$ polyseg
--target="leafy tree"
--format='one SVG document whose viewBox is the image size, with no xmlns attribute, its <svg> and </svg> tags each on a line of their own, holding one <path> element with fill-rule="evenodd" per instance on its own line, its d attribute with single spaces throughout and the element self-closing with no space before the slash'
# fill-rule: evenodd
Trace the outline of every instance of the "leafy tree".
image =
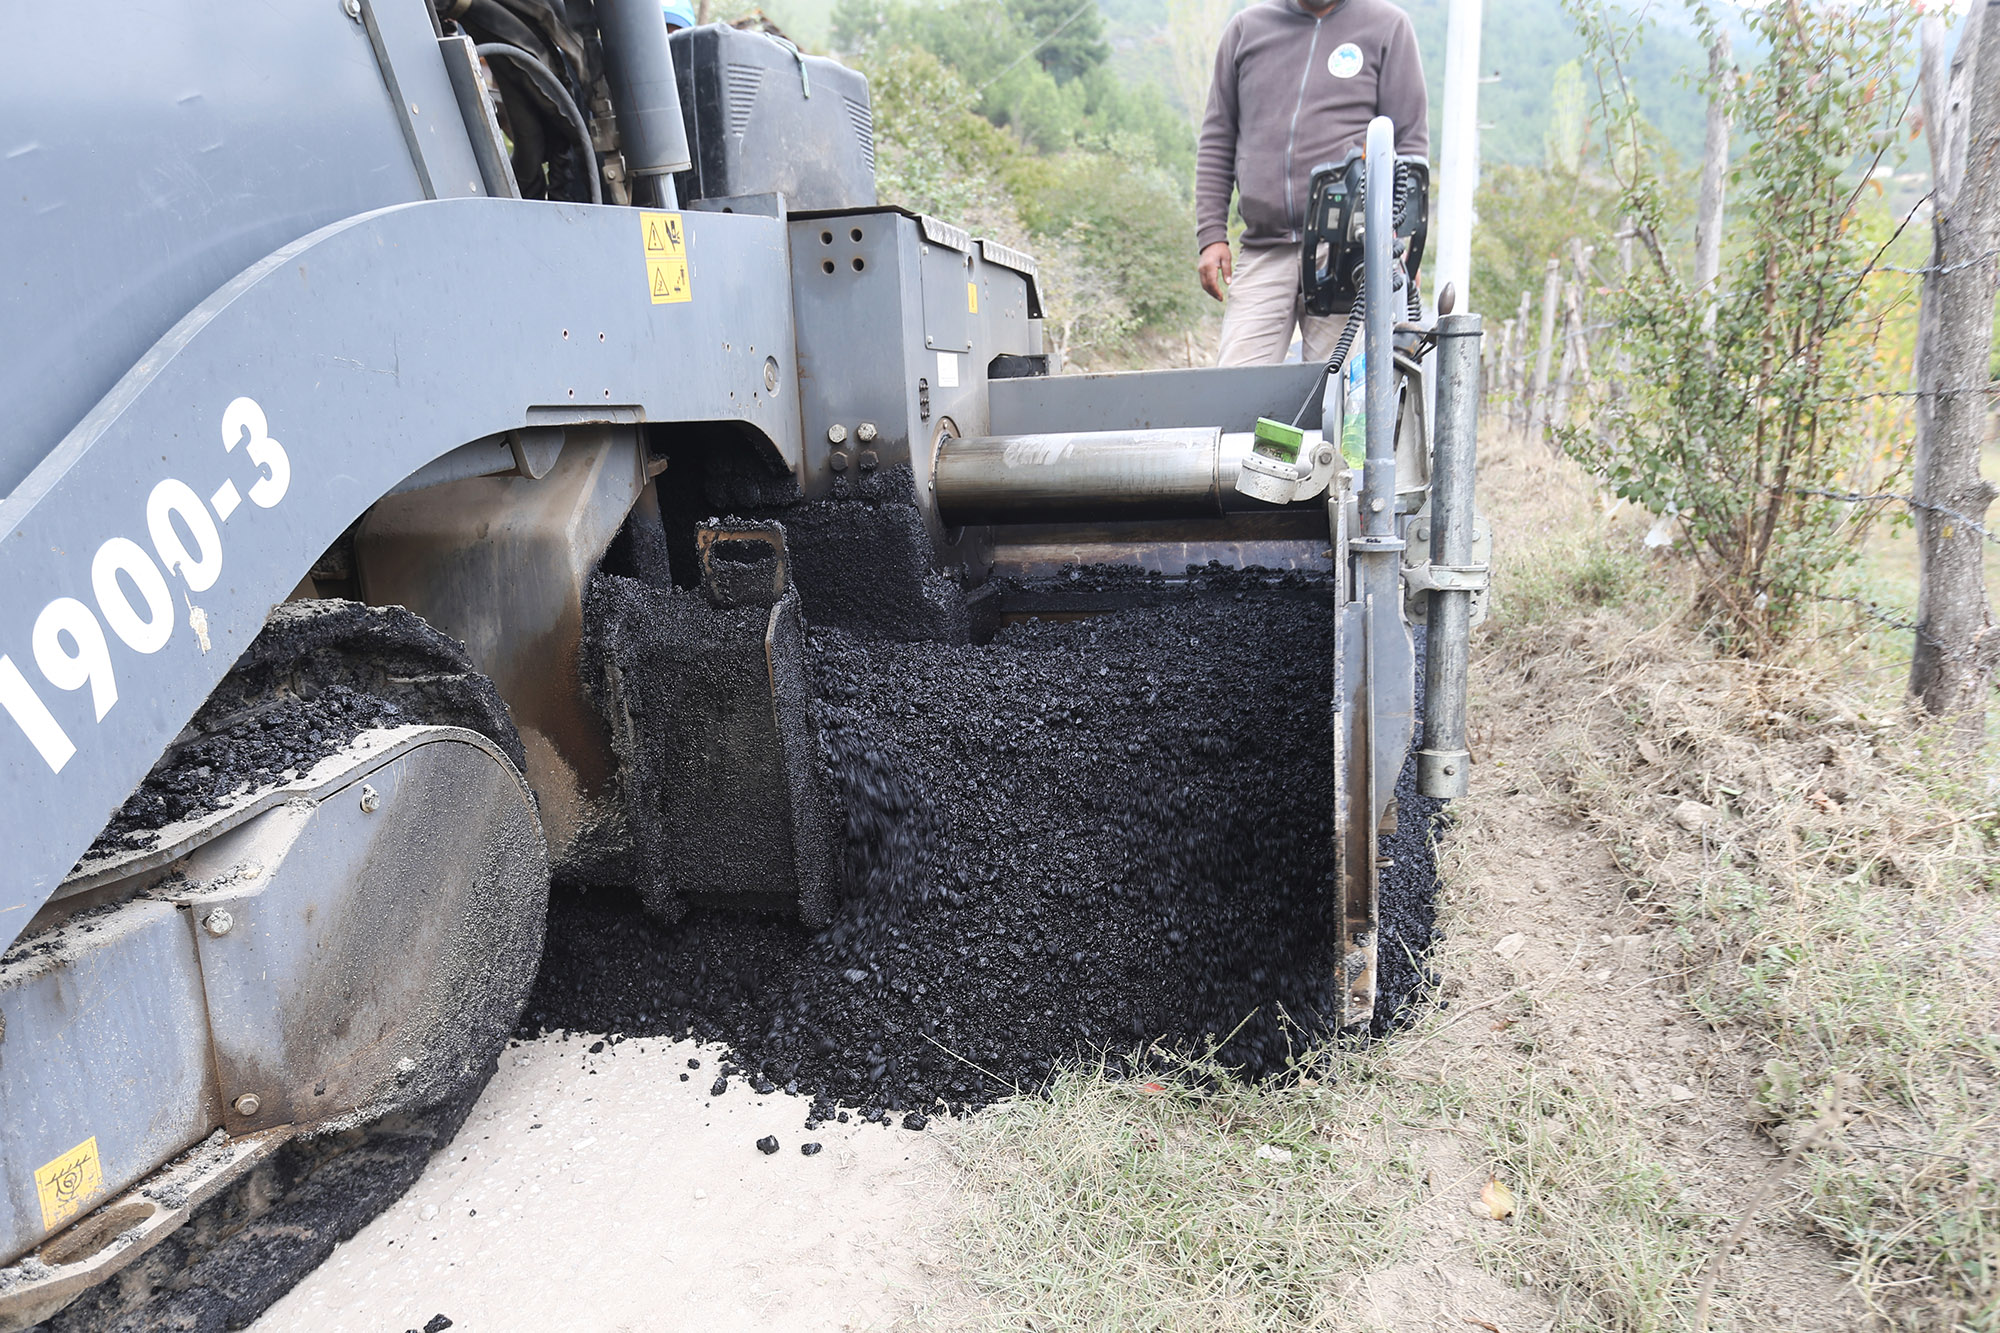
<svg viewBox="0 0 2000 1333">
<path fill-rule="evenodd" d="M 1060 84 L 1074 80 L 1105 64 L 1111 49 L 1104 39 L 1104 22 L 1095 0 L 1007 0 L 1007 10 L 1032 41 L 1039 44 L 1035 59 Z"/>
<path fill-rule="evenodd" d="M 1637 25 L 1599 0 L 1579 0 L 1577 13 L 1599 88 L 1609 164 L 1648 260 L 1612 299 L 1618 351 L 1630 360 L 1629 394 L 1608 408 L 1599 428 L 1562 431 L 1563 445 L 1606 478 L 1617 493 L 1657 513 L 1675 515 L 1706 578 L 1705 603 L 1728 640 L 1744 649 L 1786 637 L 1815 598 L 1828 596 L 1855 555 L 1869 512 L 1832 498 L 1866 477 L 1873 461 L 1859 413 L 1873 384 L 1876 311 L 1867 279 L 1885 241 L 1863 223 L 1873 170 L 1896 145 L 1908 100 L 1906 75 L 1894 53 L 1906 46 L 1917 11 L 1892 0 L 1799 0 L 1739 11 L 1761 56 L 1725 86 L 1745 148 L 1730 179 L 1730 229 L 1720 290 L 1697 296 L 1680 276 L 1668 240 L 1668 188 L 1621 64 Z M 1718 18 L 1697 6 L 1699 26 L 1712 35 Z"/>
</svg>

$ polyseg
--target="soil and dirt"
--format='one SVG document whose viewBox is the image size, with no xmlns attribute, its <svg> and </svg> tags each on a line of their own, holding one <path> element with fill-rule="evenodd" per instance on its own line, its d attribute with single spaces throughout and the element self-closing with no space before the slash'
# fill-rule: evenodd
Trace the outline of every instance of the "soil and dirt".
<svg viewBox="0 0 2000 1333">
<path fill-rule="evenodd" d="M 848 1121 L 801 1132 L 802 1100 L 736 1088 L 711 1098 L 708 1082 L 729 1053 L 718 1047 L 645 1039 L 616 1042 L 579 1036 L 523 1042 L 503 1053 L 500 1071 L 457 1137 L 405 1195 L 252 1324 L 253 1333 L 401 1333 L 442 1314 L 470 1333 L 557 1329 L 588 1333 L 685 1328 L 717 1333 L 853 1331 L 900 1327 L 934 1287 L 931 1268 L 941 1260 L 938 1203 L 950 1192 L 949 1121 L 917 1133 Z M 775 1155 L 755 1147 L 766 1136 L 778 1140 Z"/>
<path fill-rule="evenodd" d="M 875 1118 L 943 1105 L 959 1112 L 1044 1081 L 1059 1063 L 1163 1043 L 1194 1049 L 1219 1040 L 1223 1060 L 1254 1073 L 1278 1070 L 1298 1045 L 1326 1036 L 1334 1001 L 1330 730 L 1332 614 L 1323 589 L 1300 576 L 1216 571 L 1185 581 L 1082 570 L 1061 589 L 1081 601 L 1110 592 L 1124 609 L 1089 617 L 1008 625 L 988 644 L 915 642 L 814 631 L 820 726 L 846 816 L 846 894 L 827 929 L 700 907 L 670 927 L 652 920 L 626 890 L 570 887 L 556 892 L 542 974 L 522 1020 L 524 1034 L 563 1030 L 680 1036 L 727 1043 L 744 1079 L 816 1096 L 815 1121 L 845 1104 Z M 1415 991 L 1430 932 L 1429 804 L 1408 791 L 1385 885 L 1381 1026 Z"/>
</svg>

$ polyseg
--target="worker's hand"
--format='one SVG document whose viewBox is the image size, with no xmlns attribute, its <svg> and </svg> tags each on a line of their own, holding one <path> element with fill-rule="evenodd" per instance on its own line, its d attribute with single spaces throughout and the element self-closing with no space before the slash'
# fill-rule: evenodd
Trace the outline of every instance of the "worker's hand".
<svg viewBox="0 0 2000 1333">
<path fill-rule="evenodd" d="M 1233 263 L 1230 248 L 1227 242 L 1214 242 L 1203 249 L 1199 257 L 1198 272 L 1202 287 L 1210 296 L 1219 301 L 1223 300 L 1233 273 Z"/>
</svg>

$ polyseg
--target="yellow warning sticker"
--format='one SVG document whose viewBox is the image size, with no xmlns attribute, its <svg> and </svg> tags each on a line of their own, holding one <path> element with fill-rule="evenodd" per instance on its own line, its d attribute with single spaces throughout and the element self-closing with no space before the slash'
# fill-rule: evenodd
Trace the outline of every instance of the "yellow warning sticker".
<svg viewBox="0 0 2000 1333">
<path fill-rule="evenodd" d="M 653 304 L 689 302 L 692 298 L 689 269 L 686 253 L 682 214 L 667 212 L 642 212 L 640 216 L 649 297 Z"/>
<path fill-rule="evenodd" d="M 976 282 L 968 281 L 968 313 L 976 315 L 978 312 L 978 288 Z"/>
<path fill-rule="evenodd" d="M 65 1224 L 82 1212 L 103 1189 L 103 1175 L 96 1140 L 93 1136 L 38 1169 L 34 1174 L 45 1229 L 53 1230 Z"/>
</svg>

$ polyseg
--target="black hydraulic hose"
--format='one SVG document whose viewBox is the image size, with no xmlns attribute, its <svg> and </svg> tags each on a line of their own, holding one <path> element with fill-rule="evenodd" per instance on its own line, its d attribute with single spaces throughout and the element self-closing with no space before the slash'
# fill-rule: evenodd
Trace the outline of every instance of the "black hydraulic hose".
<svg viewBox="0 0 2000 1333">
<path fill-rule="evenodd" d="M 547 65 L 531 53 L 519 47 L 503 43 L 482 43 L 474 49 L 484 58 L 503 58 L 522 68 L 565 117 L 575 132 L 589 186 L 590 202 L 597 205 L 603 202 L 595 154 L 586 122 L 573 100 Z"/>
<path fill-rule="evenodd" d="M 1296 427 L 1310 406 L 1315 393 L 1323 393 L 1325 381 L 1330 379 L 1342 369 L 1362 323 L 1367 296 L 1364 274 L 1357 274 L 1356 295 L 1334 349 L 1325 364 L 1321 380 L 1303 401 L 1291 424 Z"/>
</svg>

